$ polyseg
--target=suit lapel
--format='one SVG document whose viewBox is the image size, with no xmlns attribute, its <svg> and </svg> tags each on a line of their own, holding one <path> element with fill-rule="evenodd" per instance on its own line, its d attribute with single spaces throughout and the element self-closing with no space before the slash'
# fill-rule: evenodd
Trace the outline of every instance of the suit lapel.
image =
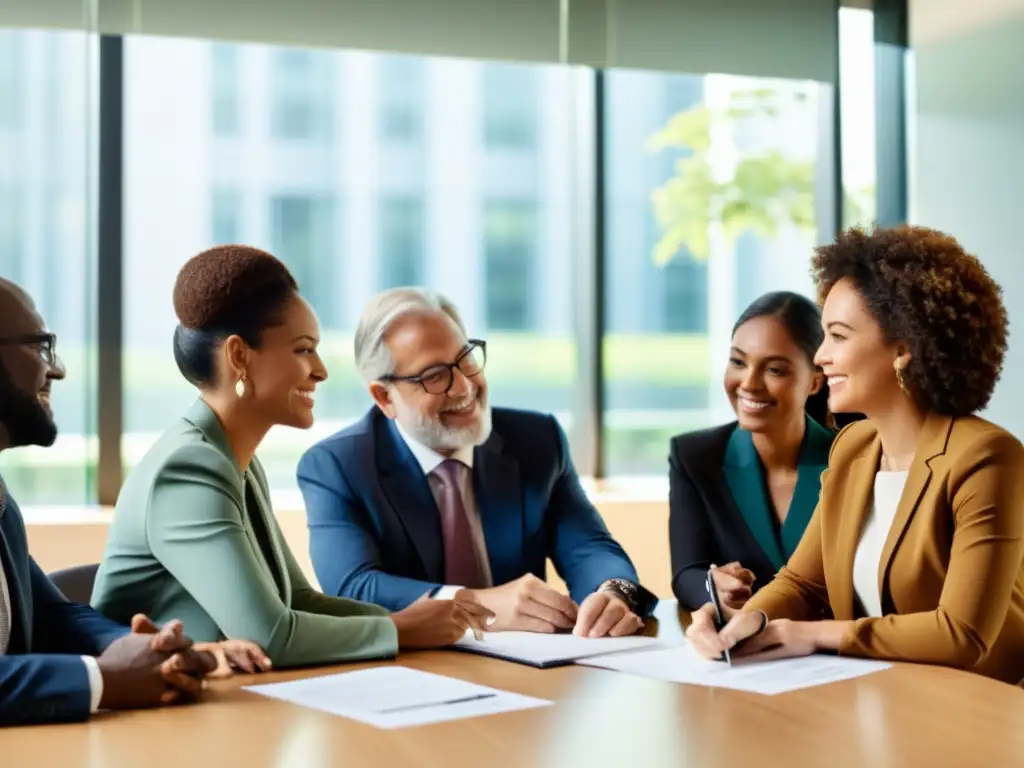
<svg viewBox="0 0 1024 768">
<path fill-rule="evenodd" d="M 31 578 L 27 564 L 27 544 L 20 512 L 0 478 L 0 556 L 7 585 L 12 614 L 9 618 L 11 623 L 7 653 L 30 652 L 32 639 L 31 635 L 32 619 L 30 609 L 32 596 L 25 592 L 31 588 Z M 26 562 L 15 562 L 11 542 L 11 538 L 18 538 L 24 546 Z M 20 578 L 24 574 L 26 579 Z"/>
<path fill-rule="evenodd" d="M 248 511 L 250 516 L 259 515 L 264 529 L 274 566 L 271 573 L 277 576 L 276 582 L 285 604 L 290 606 L 292 597 L 292 588 L 281 545 L 273 523 L 270 504 L 265 491 L 265 478 L 255 458 L 245 478 L 246 487 L 251 489 L 256 508 Z M 247 524 L 246 529 L 250 539 L 256 547 L 258 552 L 262 552 L 251 526 Z"/>
<path fill-rule="evenodd" d="M 437 582 L 444 581 L 443 541 L 440 520 L 440 514 L 430 489 L 429 482 L 421 467 L 390 420 L 383 417 L 376 429 L 377 456 L 376 461 L 383 491 L 390 505 L 403 526 L 422 562 L 427 580 Z"/>
<path fill-rule="evenodd" d="M 907 479 L 880 557 L 878 576 L 879 593 L 884 598 L 886 581 L 893 556 L 916 510 L 921 497 L 932 475 L 931 462 L 935 457 L 944 453 L 953 422 L 953 418 L 931 414 L 923 424 L 913 462 L 908 473 Z"/>
<path fill-rule="evenodd" d="M 270 506 L 262 487 L 250 475 L 258 472 L 265 485 L 265 480 L 257 460 L 253 458 L 249 473 L 243 471 L 237 462 L 221 423 L 213 411 L 200 397 L 185 415 L 185 419 L 198 428 L 210 444 L 218 448 L 238 472 L 239 484 L 235 489 L 240 495 L 240 505 L 243 510 L 242 521 L 248 539 L 263 567 L 280 593 L 285 603 L 290 604 L 290 584 L 283 560 L 283 554 L 268 521 Z M 271 551 L 265 552 L 253 527 L 252 517 L 259 514 Z M 252 488 L 255 509 L 250 508 L 248 488 Z M 273 556 L 277 568 L 276 572 L 268 561 L 267 556 Z M 280 574 L 280 579 L 273 578 L 275 574 Z"/>
<path fill-rule="evenodd" d="M 785 558 L 779 546 L 772 518 L 773 514 L 767 499 L 763 474 L 750 433 L 737 427 L 733 432 L 727 444 L 723 469 L 727 485 L 743 519 L 757 542 L 776 570 L 783 566 Z"/>
<path fill-rule="evenodd" d="M 518 460 L 502 453 L 503 442 L 497 434 L 492 433 L 491 437 L 474 451 L 474 489 L 491 567 L 492 581 L 495 585 L 506 583 L 522 575 L 524 514 L 523 497 Z"/>
</svg>

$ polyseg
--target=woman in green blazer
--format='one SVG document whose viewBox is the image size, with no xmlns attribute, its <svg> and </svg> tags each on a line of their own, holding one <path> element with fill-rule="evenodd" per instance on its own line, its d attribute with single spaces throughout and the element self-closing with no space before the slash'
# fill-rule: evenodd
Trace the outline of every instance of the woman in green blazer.
<svg viewBox="0 0 1024 768">
<path fill-rule="evenodd" d="M 395 615 L 378 606 L 323 595 L 312 588 L 297 566 L 273 515 L 266 477 L 254 452 L 273 425 L 307 428 L 312 425 L 314 390 L 328 375 L 317 352 L 320 326 L 286 267 L 270 254 L 243 246 L 220 246 L 192 258 L 180 271 L 173 295 L 179 323 L 174 339 L 174 356 L 183 375 L 200 390 L 200 399 L 156 443 L 129 476 L 121 492 L 92 597 L 92 605 L 114 620 L 125 621 L 141 610 L 157 621 L 179 616 L 197 642 L 239 637 L 262 645 L 276 668 L 392 656 L 399 647 L 440 647 L 456 641 L 469 627 L 479 632 L 489 613 L 473 603 L 423 599 Z"/>
</svg>

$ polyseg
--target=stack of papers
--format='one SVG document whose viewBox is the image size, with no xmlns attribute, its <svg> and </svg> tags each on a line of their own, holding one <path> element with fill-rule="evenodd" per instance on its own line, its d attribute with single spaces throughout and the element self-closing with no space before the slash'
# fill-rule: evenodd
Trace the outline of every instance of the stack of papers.
<svg viewBox="0 0 1024 768">
<path fill-rule="evenodd" d="M 459 650 L 497 657 L 506 660 L 542 668 L 570 664 L 580 659 L 606 654 L 656 647 L 660 644 L 656 638 L 637 636 L 613 638 L 586 638 L 567 633 L 546 634 L 516 631 L 484 633 L 484 640 L 477 641 L 471 631 L 454 645 Z"/>
<path fill-rule="evenodd" d="M 481 686 L 456 679 L 399 666 L 388 666 L 280 683 L 249 686 L 244 689 L 269 697 L 335 714 L 383 729 L 407 727 L 545 706 L 553 702 Z"/>
<path fill-rule="evenodd" d="M 608 669 L 671 682 L 724 688 L 769 695 L 851 679 L 890 668 L 891 664 L 878 661 L 821 655 L 773 661 L 754 661 L 734 658 L 732 668 L 720 661 L 710 661 L 700 657 L 687 643 L 677 647 L 602 656 L 576 662 L 583 665 Z"/>
</svg>

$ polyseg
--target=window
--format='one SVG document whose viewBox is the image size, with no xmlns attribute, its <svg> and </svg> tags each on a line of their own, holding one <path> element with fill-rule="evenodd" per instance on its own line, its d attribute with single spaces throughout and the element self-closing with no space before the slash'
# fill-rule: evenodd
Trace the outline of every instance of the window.
<svg viewBox="0 0 1024 768">
<path fill-rule="evenodd" d="M 488 327 L 499 330 L 524 331 L 532 326 L 531 308 L 532 284 L 537 240 L 536 207 L 532 202 L 510 201 L 492 201 L 487 204 L 485 214 L 486 313 Z"/>
<path fill-rule="evenodd" d="M 496 63 L 483 65 L 484 141 L 489 148 L 518 149 L 528 149 L 535 146 L 538 127 L 538 92 L 535 68 L 517 65 Z"/>
<path fill-rule="evenodd" d="M 94 500 L 93 483 L 97 453 L 95 429 L 96 315 L 89 212 L 94 205 L 89 167 L 90 139 L 96 139 L 96 126 L 90 108 L 97 96 L 96 62 L 90 53 L 94 46 L 86 33 L 19 29 L 0 31 L 0 275 L 14 280 L 32 296 L 40 315 L 58 337 L 57 350 L 67 369 L 67 378 L 53 384 L 52 404 L 59 432 L 54 446 L 22 448 L 4 452 L 2 474 L 13 495 L 23 507 L 44 504 L 79 504 Z"/>
<path fill-rule="evenodd" d="M 239 191 L 217 187 L 213 192 L 211 218 L 211 238 L 213 244 L 236 244 L 242 242 L 242 197 Z"/>
<path fill-rule="evenodd" d="M 367 299 L 387 285 L 418 283 L 445 293 L 458 307 L 470 333 L 488 340 L 488 379 L 493 403 L 553 412 L 571 429 L 575 404 L 576 355 L 571 296 L 571 199 L 564 182 L 572 176 L 572 157 L 554 150 L 566 145 L 571 124 L 566 110 L 542 107 L 540 92 L 567 92 L 570 70 L 555 66 L 509 65 L 516 79 L 530 83 L 530 119 L 541 125 L 515 162 L 535 168 L 544 156 L 545 173 L 510 174 L 500 162 L 495 167 L 470 160 L 484 154 L 484 105 L 456 88 L 398 88 L 396 81 L 408 76 L 410 83 L 436 67 L 465 87 L 482 82 L 487 63 L 341 51 L 300 51 L 265 45 L 236 45 L 240 91 L 275 115 L 273 129 L 246 131 L 246 141 L 217 142 L 212 122 L 199 132 L 177 130 L 179 113 L 201 110 L 211 91 L 211 42 L 130 35 L 126 39 L 124 322 L 125 348 L 124 461 L 130 468 L 197 395 L 176 369 L 170 344 L 175 322 L 170 292 L 184 260 L 224 238 L 269 250 L 288 264 L 321 319 L 322 352 L 330 377 L 319 389 L 313 430 L 273 429 L 260 448 L 260 457 L 281 508 L 297 508 L 296 465 L 306 447 L 361 417 L 373 404 L 351 358 L 352 334 Z M 414 134 L 384 114 L 411 113 L 415 102 L 420 125 L 438 125 L 438 131 L 419 131 L 416 155 L 443 160 L 410 165 L 394 143 Z"/>
<path fill-rule="evenodd" d="M 239 53 L 238 47 L 224 44 L 214 44 L 211 49 L 212 83 L 212 110 L 214 134 L 218 136 L 233 136 L 239 133 L 241 120 L 240 115 L 240 98 Z"/>
<path fill-rule="evenodd" d="M 29 33 L 24 31 L 0 29 L 0 131 L 17 129 L 23 124 L 24 104 L 24 90 L 26 83 L 25 69 L 26 65 L 25 44 Z"/>
<path fill-rule="evenodd" d="M 606 283 L 607 331 L 605 338 L 605 456 L 607 473 L 664 476 L 669 438 L 675 434 L 727 421 L 732 417 L 720 385 L 733 323 L 751 297 L 780 288 L 810 290 L 807 261 L 814 239 L 815 165 L 817 161 L 817 84 L 717 75 L 684 75 L 612 70 L 606 78 Z"/>
<path fill-rule="evenodd" d="M 270 60 L 271 73 L 272 121 L 272 131 L 275 137 L 282 139 L 327 139 L 333 130 L 333 110 L 335 100 L 331 91 L 334 56 L 331 52 L 285 49 L 275 51 Z"/>
<path fill-rule="evenodd" d="M 10 183 L 0 184 L 0 275 L 19 283 L 22 278 L 22 262 L 26 245 L 25 232 L 24 197 L 21 188 Z"/>
<path fill-rule="evenodd" d="M 339 260 L 334 245 L 335 207 L 333 198 L 324 195 L 308 196 L 290 194 L 271 197 L 271 251 L 285 262 L 295 277 L 300 289 L 320 316 L 322 322 L 331 322 L 334 318 L 337 293 L 333 276 Z"/>
<path fill-rule="evenodd" d="M 390 198 L 382 201 L 380 221 L 380 288 L 384 289 L 401 286 L 413 286 L 423 283 L 423 249 L 424 243 L 423 220 L 423 200 L 416 198 Z"/>
<path fill-rule="evenodd" d="M 424 60 L 406 56 L 389 56 L 381 58 L 379 70 L 380 104 L 380 133 L 384 139 L 400 142 L 413 142 L 421 140 L 423 130 Z"/>
<path fill-rule="evenodd" d="M 858 225 L 871 226 L 877 215 L 877 203 L 876 114 L 874 12 L 868 9 L 841 7 L 839 11 L 840 55 L 840 86 L 842 150 L 842 173 L 844 192 L 843 227 Z"/>
</svg>

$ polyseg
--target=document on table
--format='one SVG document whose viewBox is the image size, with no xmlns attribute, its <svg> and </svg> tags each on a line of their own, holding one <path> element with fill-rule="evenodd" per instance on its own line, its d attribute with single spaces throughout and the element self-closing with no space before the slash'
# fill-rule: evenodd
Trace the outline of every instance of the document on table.
<svg viewBox="0 0 1024 768">
<path fill-rule="evenodd" d="M 456 679 L 399 666 L 388 666 L 286 682 L 249 686 L 245 690 L 345 717 L 383 729 L 401 728 L 546 706 L 553 702 L 481 686 Z"/>
<path fill-rule="evenodd" d="M 879 661 L 822 655 L 814 655 L 800 658 L 760 662 L 734 658 L 732 668 L 722 662 L 706 660 L 698 655 L 688 643 L 676 647 L 603 656 L 576 662 L 583 665 L 605 668 L 646 677 L 680 683 L 718 687 L 770 695 L 846 680 L 890 668 L 891 664 Z"/>
<path fill-rule="evenodd" d="M 570 664 L 579 659 L 605 654 L 622 652 L 645 648 L 657 647 L 660 643 L 656 638 L 640 636 L 593 638 L 579 637 L 570 633 L 547 634 L 517 631 L 484 633 L 483 640 L 477 641 L 470 631 L 454 645 L 460 650 L 497 657 L 506 660 L 542 668 Z"/>
</svg>

